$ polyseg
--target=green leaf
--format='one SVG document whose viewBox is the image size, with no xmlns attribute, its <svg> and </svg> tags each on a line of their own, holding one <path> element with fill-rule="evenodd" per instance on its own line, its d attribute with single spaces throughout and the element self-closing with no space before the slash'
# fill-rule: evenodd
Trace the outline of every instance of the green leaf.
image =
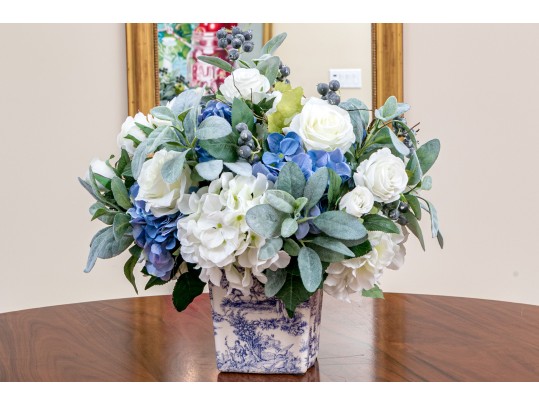
<svg viewBox="0 0 539 405">
<path fill-rule="evenodd" d="M 135 122 L 135 125 L 140 129 L 141 129 L 146 136 L 150 135 L 153 132 L 154 128 L 148 127 L 139 123 Z M 136 141 L 135 145 L 137 145 L 141 142 L 139 140 L 135 138 L 136 139 L 132 141 L 134 142 Z"/>
<path fill-rule="evenodd" d="M 300 247 L 294 240 L 290 239 L 285 239 L 284 242 L 283 248 L 285 252 L 286 252 L 291 256 L 297 256 L 299 255 Z"/>
<path fill-rule="evenodd" d="M 92 216 L 91 220 L 99 219 L 99 220 L 108 225 L 112 225 L 114 217 L 117 211 L 113 211 L 108 209 L 105 205 L 100 202 L 95 202 L 89 209 L 89 211 Z"/>
<path fill-rule="evenodd" d="M 125 169 L 129 166 L 131 161 L 129 155 L 125 149 L 121 149 L 121 154 L 120 158 L 117 163 L 116 168 L 117 172 L 121 174 L 123 173 Z"/>
<path fill-rule="evenodd" d="M 236 162 L 224 162 L 224 164 L 228 169 L 237 174 L 243 176 L 250 176 L 252 173 L 252 167 L 248 162 L 244 161 L 238 161 Z"/>
<path fill-rule="evenodd" d="M 183 112 L 194 107 L 198 108 L 198 106 L 202 97 L 202 93 L 198 90 L 190 89 L 184 91 L 174 98 L 174 102 L 172 104 L 171 109 L 174 114 L 178 116 Z"/>
<path fill-rule="evenodd" d="M 265 199 L 267 203 L 276 209 L 282 212 L 292 214 L 294 211 L 294 207 L 295 201 L 294 197 L 285 191 L 272 189 L 265 192 Z"/>
<path fill-rule="evenodd" d="M 417 197 L 411 194 L 407 194 L 409 195 L 406 195 L 406 199 L 411 209 L 418 220 L 421 220 L 421 207 L 419 201 Z"/>
<path fill-rule="evenodd" d="M 286 218 L 283 222 L 281 226 L 281 235 L 283 238 L 287 238 L 293 235 L 298 229 L 298 225 L 295 219 L 293 218 Z"/>
<path fill-rule="evenodd" d="M 363 224 L 368 231 L 379 231 L 387 233 L 394 233 L 398 234 L 400 233 L 399 229 L 395 223 L 389 219 L 380 215 L 376 214 L 369 214 L 362 217 L 364 221 Z"/>
<path fill-rule="evenodd" d="M 236 126 L 240 123 L 244 123 L 248 126 L 250 131 L 253 132 L 255 128 L 254 123 L 255 123 L 253 111 L 249 107 L 244 100 L 238 98 L 234 98 L 232 105 L 232 126 L 235 130 Z"/>
<path fill-rule="evenodd" d="M 318 203 L 322 197 L 328 185 L 329 177 L 328 169 L 325 167 L 319 169 L 309 178 L 304 189 L 304 196 L 309 200 L 305 207 L 305 212 L 308 213 L 310 209 Z"/>
<path fill-rule="evenodd" d="M 262 47 L 261 51 L 261 55 L 268 54 L 273 54 L 283 42 L 286 38 L 287 34 L 285 33 L 280 33 L 271 39 Z"/>
<path fill-rule="evenodd" d="M 272 56 L 260 62 L 257 66 L 257 68 L 260 72 L 260 73 L 266 77 L 271 85 L 274 83 L 279 73 L 279 66 L 281 62 L 279 57 L 275 56 Z"/>
<path fill-rule="evenodd" d="M 285 84 L 281 82 L 275 82 L 275 90 L 282 92 L 282 98 L 276 107 L 276 111 L 268 116 L 268 131 L 281 133 L 283 128 L 289 126 L 293 117 L 302 111 L 303 88 L 299 87 L 292 89 L 290 84 Z"/>
<path fill-rule="evenodd" d="M 386 126 L 382 128 L 378 131 L 377 136 L 381 137 L 381 139 L 389 138 L 396 151 L 401 155 L 406 156 L 410 154 L 410 150 L 405 146 L 403 142 L 399 140 L 399 139 L 390 128 Z"/>
<path fill-rule="evenodd" d="M 91 271 L 96 262 L 97 258 L 106 259 L 114 257 L 120 254 L 132 244 L 133 238 L 129 235 L 125 235 L 118 241 L 115 239 L 112 226 L 109 226 L 100 230 L 94 237 L 90 245 L 90 251 L 86 267 L 84 271 L 87 273 Z"/>
<path fill-rule="evenodd" d="M 375 117 L 385 122 L 389 121 L 401 115 L 410 109 L 410 105 L 403 103 L 398 103 L 396 98 L 394 96 L 390 96 L 386 101 L 382 108 L 375 110 Z"/>
<path fill-rule="evenodd" d="M 113 233 L 116 241 L 119 241 L 131 227 L 130 222 L 131 216 L 123 213 L 119 213 L 114 216 L 113 225 Z"/>
<path fill-rule="evenodd" d="M 283 245 L 283 240 L 280 238 L 275 238 L 273 239 L 266 239 L 264 245 L 260 249 L 258 255 L 258 259 L 263 260 L 267 260 L 274 257 L 281 249 Z"/>
<path fill-rule="evenodd" d="M 223 160 L 211 160 L 206 162 L 198 163 L 195 167 L 195 169 L 202 178 L 206 180 L 211 181 L 217 179 L 220 175 L 223 169 Z"/>
<path fill-rule="evenodd" d="M 300 197 L 296 199 L 294 203 L 294 214 L 299 214 L 308 202 L 308 199 L 305 197 Z"/>
<path fill-rule="evenodd" d="M 444 246 L 444 242 L 442 234 L 440 231 L 438 231 L 437 238 L 440 248 L 444 249 L 443 248 Z"/>
<path fill-rule="evenodd" d="M 439 222 L 437 212 L 435 206 L 430 202 L 426 200 L 429 210 L 431 218 L 431 228 L 432 238 L 437 237 L 439 230 Z"/>
<path fill-rule="evenodd" d="M 199 145 L 203 148 L 212 156 L 216 159 L 222 160 L 226 162 L 236 162 L 238 158 L 237 151 L 238 147 L 237 142 L 235 137 L 229 134 L 228 136 L 216 139 L 204 140 L 199 140 Z"/>
<path fill-rule="evenodd" d="M 190 149 L 188 149 L 182 152 L 179 152 L 172 158 L 166 161 L 163 165 L 161 169 L 161 174 L 163 178 L 167 183 L 171 184 L 177 181 L 180 177 L 183 171 L 186 159 L 186 155 Z"/>
<path fill-rule="evenodd" d="M 177 311 L 181 312 L 199 295 L 204 291 L 205 283 L 200 280 L 198 272 L 191 270 L 189 272 L 183 273 L 177 280 L 172 295 L 173 304 Z"/>
<path fill-rule="evenodd" d="M 248 210 L 246 216 L 246 222 L 253 231 L 264 238 L 269 239 L 280 236 L 282 222 L 289 216 L 277 210 L 268 204 L 262 204 L 253 207 Z"/>
<path fill-rule="evenodd" d="M 198 112 L 198 108 L 192 107 L 188 112 L 183 121 L 184 133 L 190 143 L 193 141 L 197 134 L 197 128 Z"/>
<path fill-rule="evenodd" d="M 390 96 L 386 101 L 382 108 L 382 115 L 385 117 L 389 117 L 396 113 L 397 109 L 397 101 L 396 97 L 392 96 Z"/>
<path fill-rule="evenodd" d="M 177 115 L 175 115 L 172 111 L 172 110 L 165 106 L 157 106 L 159 107 L 155 107 L 150 110 L 151 115 L 158 119 L 169 121 L 173 123 L 177 123 Z"/>
<path fill-rule="evenodd" d="M 127 279 L 131 284 L 135 290 L 138 295 L 138 290 L 136 285 L 136 281 L 133 272 L 136 264 L 143 249 L 136 245 L 133 245 L 129 250 L 131 256 L 127 261 L 124 266 L 124 274 Z"/>
<path fill-rule="evenodd" d="M 301 279 L 307 291 L 312 292 L 317 290 L 322 280 L 322 276 L 323 268 L 319 256 L 313 249 L 306 247 L 301 247 L 298 259 L 298 264 L 300 271 Z"/>
<path fill-rule="evenodd" d="M 422 179 L 421 184 L 421 189 L 426 190 L 430 190 L 432 187 L 432 180 L 431 176 L 426 176 Z"/>
<path fill-rule="evenodd" d="M 406 166 L 406 170 L 409 176 L 408 185 L 414 186 L 419 183 L 423 174 L 420 164 L 419 160 L 415 151 L 410 154 L 410 159 Z"/>
<path fill-rule="evenodd" d="M 340 103 L 339 106 L 348 112 L 350 116 L 353 128 L 354 133 L 356 136 L 356 141 L 360 143 L 363 139 L 364 130 L 368 126 L 369 120 L 369 110 L 367 106 L 362 102 L 357 99 L 353 98 L 346 101 Z"/>
<path fill-rule="evenodd" d="M 221 58 L 213 56 L 198 56 L 197 59 L 201 61 L 217 67 L 229 73 L 231 73 L 233 70 L 232 66 Z"/>
<path fill-rule="evenodd" d="M 384 298 L 383 292 L 382 291 L 377 284 L 372 289 L 368 290 L 363 289 L 362 292 L 362 296 L 370 298 Z"/>
<path fill-rule="evenodd" d="M 358 240 L 367 237 L 367 230 L 357 218 L 343 211 L 327 211 L 315 218 L 313 220 L 314 225 L 329 236 L 339 239 L 346 240 Z"/>
<path fill-rule="evenodd" d="M 197 138 L 200 140 L 216 139 L 224 137 L 228 135 L 232 132 L 232 128 L 226 119 L 219 116 L 210 116 L 203 121 L 198 128 L 197 133 Z"/>
<path fill-rule="evenodd" d="M 131 201 L 126 187 L 122 180 L 118 177 L 114 177 L 111 181 L 111 187 L 114 198 L 117 203 L 121 207 L 126 210 L 132 207 Z"/>
<path fill-rule="evenodd" d="M 94 173 L 94 177 L 96 181 L 102 185 L 104 187 L 110 190 L 111 186 L 111 179 L 103 176 L 96 173 Z"/>
<path fill-rule="evenodd" d="M 162 280 L 161 278 L 151 275 L 149 278 L 148 282 L 146 284 L 144 289 L 147 290 L 152 287 L 155 286 L 160 285 L 164 285 L 172 281 L 172 278 L 168 280 Z"/>
<path fill-rule="evenodd" d="M 283 301 L 285 307 L 290 318 L 294 318 L 294 313 L 297 305 L 309 299 L 311 293 L 306 290 L 300 277 L 288 273 L 286 280 L 283 286 L 275 296 Z"/>
<path fill-rule="evenodd" d="M 293 162 L 287 162 L 282 168 L 275 184 L 276 189 L 285 191 L 290 194 L 295 198 L 298 198 L 303 196 L 306 181 L 304 176 L 301 170 L 297 164 Z"/>
<path fill-rule="evenodd" d="M 343 255 L 350 257 L 354 257 L 354 253 L 347 247 L 343 243 L 336 239 L 324 236 L 316 236 L 310 243 L 317 245 L 324 248 Z"/>
<path fill-rule="evenodd" d="M 340 196 L 341 190 L 342 180 L 340 176 L 333 170 L 329 169 L 329 177 L 328 200 L 328 206 L 331 207 L 335 204 Z"/>
<path fill-rule="evenodd" d="M 372 251 L 372 245 L 371 245 L 369 240 L 367 240 L 362 243 L 355 246 L 350 247 L 350 248 L 354 254 L 354 257 L 359 257 L 363 256 L 371 251 Z"/>
<path fill-rule="evenodd" d="M 249 61 L 241 60 L 243 59 L 238 59 L 238 63 L 244 68 L 256 68 L 256 66 L 253 62 Z"/>
<path fill-rule="evenodd" d="M 417 157 L 418 157 L 422 172 L 424 175 L 430 169 L 437 159 L 440 151 L 440 141 L 437 139 L 433 139 L 422 145 L 417 151 Z"/>
<path fill-rule="evenodd" d="M 310 243 L 310 247 L 315 250 L 319 257 L 322 262 L 327 263 L 337 263 L 350 258 L 341 253 L 339 253 L 321 246 Z"/>
<path fill-rule="evenodd" d="M 408 220 L 407 228 L 418 238 L 418 239 L 420 243 L 423 250 L 425 250 L 425 247 L 423 235 L 420 225 L 415 216 L 409 211 L 401 214 Z"/>
<path fill-rule="evenodd" d="M 274 271 L 267 269 L 265 273 L 266 277 L 267 277 L 267 281 L 265 285 L 265 295 L 268 297 L 272 297 L 276 295 L 281 289 L 285 283 L 287 278 L 287 273 L 286 269 L 282 268 Z"/>
</svg>

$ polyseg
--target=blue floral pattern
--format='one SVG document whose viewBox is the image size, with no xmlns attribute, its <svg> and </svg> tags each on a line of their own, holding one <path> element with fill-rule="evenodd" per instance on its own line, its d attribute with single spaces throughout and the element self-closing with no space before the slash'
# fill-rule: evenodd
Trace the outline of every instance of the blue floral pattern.
<svg viewBox="0 0 539 405">
<path fill-rule="evenodd" d="M 258 282 L 253 285 L 249 295 L 244 295 L 238 290 L 233 289 L 228 295 L 226 282 L 224 279 L 221 286 L 210 285 L 210 292 L 216 349 L 217 365 L 219 371 L 274 374 L 303 374 L 314 364 L 318 353 L 319 343 L 319 330 L 321 315 L 322 293 L 321 289 L 308 300 L 297 307 L 294 318 L 290 319 L 287 315 L 282 302 L 274 297 L 265 297 L 264 286 Z"/>
</svg>

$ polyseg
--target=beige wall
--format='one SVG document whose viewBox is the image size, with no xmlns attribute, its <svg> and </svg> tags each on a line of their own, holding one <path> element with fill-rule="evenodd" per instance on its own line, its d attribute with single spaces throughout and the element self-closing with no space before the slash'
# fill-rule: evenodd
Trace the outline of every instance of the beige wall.
<svg viewBox="0 0 539 405">
<path fill-rule="evenodd" d="M 438 209 L 447 247 L 441 252 L 434 242 L 427 245 L 427 253 L 422 253 L 415 240 L 410 245 L 406 266 L 401 271 L 387 274 L 383 284 L 387 290 L 407 292 L 475 297 L 539 304 L 539 263 L 537 254 L 539 244 L 537 200 L 539 196 L 537 184 L 539 138 L 536 119 L 539 108 L 539 58 L 534 45 L 539 35 L 539 25 L 436 25 L 406 24 L 404 28 L 404 69 L 405 99 L 413 106 L 408 118 L 413 122 L 421 121 L 421 139 L 440 138 L 442 146 L 441 157 L 432 172 L 433 186 L 430 196 Z"/>
<path fill-rule="evenodd" d="M 441 252 L 435 243 L 427 243 L 427 253 L 423 253 L 412 238 L 405 267 L 397 272 L 388 272 L 383 280 L 384 290 L 478 297 L 539 304 L 539 274 L 535 255 L 539 217 L 535 211 L 537 158 L 534 150 L 539 146 L 534 116 L 539 109 L 539 59 L 529 48 L 539 33 L 538 25 L 404 25 L 405 97 L 412 106 L 410 121 L 421 120 L 421 139 L 441 138 L 443 152 L 433 172 L 434 188 L 429 195 L 438 207 L 447 247 Z M 125 297 L 135 295 L 122 273 L 124 257 L 98 262 L 91 274 L 83 274 L 89 240 L 101 225 L 89 222 L 88 207 L 92 199 L 75 181 L 93 157 L 106 158 L 115 148 L 115 138 L 127 111 L 124 25 L 34 25 L 0 25 L 0 49 L 5 58 L 0 66 L 0 100 L 2 155 L 0 166 L 2 177 L 0 208 L 3 215 L 0 237 L 1 276 L 0 291 L 0 312 L 57 304 Z M 348 44 L 333 55 L 324 42 L 306 40 L 327 31 L 338 32 L 337 38 L 350 38 L 349 30 L 357 30 L 353 37 L 370 37 L 369 25 L 323 27 L 276 24 L 275 31 L 286 30 L 291 35 L 279 53 L 292 69 L 291 81 L 315 93 L 314 84 L 327 80 L 329 67 L 362 67 L 366 84 L 371 63 L 363 62 Z M 149 291 L 156 294 L 169 292 L 169 286 Z M 370 89 L 367 95 L 355 95 L 370 105 Z M 350 61 L 335 63 L 337 58 L 351 57 Z"/>
<path fill-rule="evenodd" d="M 327 83 L 329 79 L 329 69 L 361 69 L 363 88 L 359 89 L 341 89 L 341 100 L 354 97 L 360 99 L 370 108 L 372 100 L 371 25 L 367 23 L 357 24 L 336 24 L 274 23 L 273 28 L 274 35 L 284 32 L 288 34 L 287 39 L 276 53 L 291 70 L 290 80 L 293 86 L 303 86 L 306 96 L 317 96 L 316 85 L 321 82 Z"/>
<path fill-rule="evenodd" d="M 133 295 L 132 288 L 124 278 L 122 267 L 125 258 L 98 262 L 91 274 L 83 274 L 90 238 L 100 228 L 100 223 L 90 223 L 87 208 L 93 201 L 77 182 L 77 176 L 83 175 L 92 157 L 106 158 L 116 147 L 116 135 L 127 113 L 124 24 L 60 25 L 0 25 L 0 47 L 3 57 L 0 66 L 0 112 L 2 119 L 0 172 L 2 176 L 0 207 L 2 222 L 0 237 L 0 266 L 2 278 L 0 285 L 0 312 L 42 306 L 129 296 Z"/>
</svg>

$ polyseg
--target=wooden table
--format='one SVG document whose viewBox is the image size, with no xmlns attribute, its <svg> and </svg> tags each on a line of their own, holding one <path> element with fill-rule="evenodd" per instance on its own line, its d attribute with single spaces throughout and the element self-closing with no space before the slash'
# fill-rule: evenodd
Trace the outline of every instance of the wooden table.
<svg viewBox="0 0 539 405">
<path fill-rule="evenodd" d="M 0 314 L 0 381 L 425 381 L 539 381 L 539 307 L 483 300 L 408 294 L 386 294 L 386 300 L 363 299 L 350 305 L 325 295 L 323 310 L 319 362 L 303 376 L 273 375 L 249 375 L 218 372 L 215 365 L 213 336 L 208 295 L 203 294 L 184 313 L 177 313 L 172 307 L 169 296 L 144 297 L 67 305 Z"/>
</svg>

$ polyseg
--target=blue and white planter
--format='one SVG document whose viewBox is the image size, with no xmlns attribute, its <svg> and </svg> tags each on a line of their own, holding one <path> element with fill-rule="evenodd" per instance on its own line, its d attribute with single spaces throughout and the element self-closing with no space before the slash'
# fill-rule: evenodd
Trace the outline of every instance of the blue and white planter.
<svg viewBox="0 0 539 405">
<path fill-rule="evenodd" d="M 314 364 L 318 354 L 322 299 L 322 290 L 317 291 L 309 300 L 297 306 L 294 318 L 289 318 L 281 301 L 273 297 L 265 297 L 263 285 L 256 280 L 249 295 L 243 295 L 240 291 L 235 289 L 228 295 L 226 283 L 219 286 L 209 284 L 216 351 L 217 367 L 221 372 L 230 372 L 276 374 L 303 374 Z"/>
</svg>

